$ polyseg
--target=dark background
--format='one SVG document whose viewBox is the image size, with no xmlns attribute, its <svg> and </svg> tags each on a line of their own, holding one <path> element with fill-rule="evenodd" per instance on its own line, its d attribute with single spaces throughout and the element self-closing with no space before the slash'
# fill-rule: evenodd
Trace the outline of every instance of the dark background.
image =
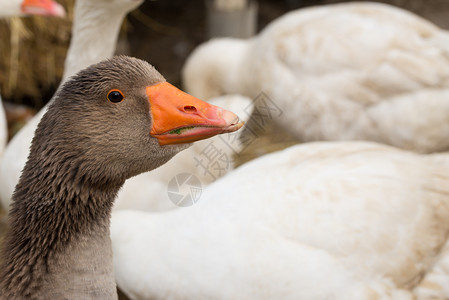
<svg viewBox="0 0 449 300">
<path fill-rule="evenodd" d="M 20 19 L 28 33 L 21 35 L 18 57 L 19 66 L 14 68 L 9 64 L 14 54 L 10 46 L 12 25 L 0 20 L 0 88 L 3 100 L 20 104 L 25 104 L 35 109 L 39 109 L 50 99 L 59 83 L 62 73 L 65 54 L 69 43 L 74 0 L 57 0 L 68 10 L 68 17 L 64 19 L 33 17 Z M 152 64 L 173 84 L 182 87 L 180 72 L 186 59 L 196 46 L 208 39 L 205 0 L 146 0 L 138 9 L 130 13 L 125 21 L 119 41 L 118 52 L 147 60 Z M 348 1 L 324 0 L 258 0 L 258 12 L 257 31 L 263 29 L 269 22 L 291 10 L 308 6 L 344 2 Z M 434 22 L 444 28 L 449 28 L 449 0 L 385 0 L 377 2 L 389 3 L 412 11 Z M 18 85 L 25 81 L 26 85 Z"/>
</svg>

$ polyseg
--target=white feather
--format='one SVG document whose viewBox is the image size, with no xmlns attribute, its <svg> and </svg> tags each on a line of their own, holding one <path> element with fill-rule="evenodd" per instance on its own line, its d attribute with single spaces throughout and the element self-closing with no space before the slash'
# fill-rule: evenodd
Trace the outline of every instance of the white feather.
<svg viewBox="0 0 449 300">
<path fill-rule="evenodd" d="M 410 299 L 414 299 L 414 289 L 439 258 L 439 252 L 447 241 L 449 232 L 449 159 L 436 159 L 377 144 L 360 142 L 307 143 L 259 158 L 240 167 L 204 189 L 199 202 L 194 206 L 162 213 L 134 211 L 117 211 L 113 213 L 111 230 L 116 276 L 119 287 L 132 299 Z M 449 284 L 449 275 L 446 269 L 435 282 Z M 447 289 L 443 291 L 433 290 L 442 299 L 449 297 Z"/>
<path fill-rule="evenodd" d="M 302 9 L 288 13 L 269 24 L 259 35 L 248 40 L 228 39 L 214 39 L 197 48 L 189 58 L 184 68 L 183 77 L 187 91 L 200 98 L 205 98 L 227 93 L 238 93 L 253 98 L 263 91 L 284 113 L 276 120 L 303 141 L 330 140 L 369 140 L 390 144 L 401 148 L 423 152 L 443 151 L 449 149 L 449 79 L 449 34 L 431 23 L 407 11 L 380 3 L 355 2 Z"/>
</svg>

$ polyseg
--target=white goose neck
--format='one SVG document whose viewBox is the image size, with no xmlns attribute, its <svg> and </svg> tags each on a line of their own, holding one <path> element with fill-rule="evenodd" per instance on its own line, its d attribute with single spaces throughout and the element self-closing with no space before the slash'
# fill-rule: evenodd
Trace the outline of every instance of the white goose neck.
<svg viewBox="0 0 449 300">
<path fill-rule="evenodd" d="M 75 13 L 72 33 L 72 37 L 65 64 L 63 82 L 69 77 L 88 66 L 99 61 L 110 57 L 114 54 L 119 30 L 122 22 L 128 11 L 122 7 L 110 7 L 113 5 L 102 1 L 80 0 L 75 2 Z"/>
</svg>

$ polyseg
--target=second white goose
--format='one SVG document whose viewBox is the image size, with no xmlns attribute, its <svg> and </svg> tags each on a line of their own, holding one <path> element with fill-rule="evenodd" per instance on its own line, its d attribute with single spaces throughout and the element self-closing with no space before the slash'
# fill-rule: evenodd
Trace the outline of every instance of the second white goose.
<svg viewBox="0 0 449 300">
<path fill-rule="evenodd" d="M 382 3 L 350 2 L 302 9 L 288 13 L 274 21 L 255 37 L 247 40 L 229 39 L 216 39 L 198 47 L 187 61 L 184 71 L 184 82 L 187 91 L 202 99 L 228 93 L 237 93 L 253 98 L 263 92 L 280 107 L 283 113 L 276 121 L 303 141 L 330 140 L 368 140 L 380 142 L 419 152 L 432 152 L 449 150 L 449 34 L 426 20 L 407 11 Z"/>
<path fill-rule="evenodd" d="M 363 142 L 322 142 L 294 146 L 283 151 L 261 157 L 242 166 L 205 188 L 198 203 L 191 207 L 162 213 L 152 213 L 137 211 L 117 211 L 112 214 L 111 233 L 116 279 L 119 287 L 132 299 L 302 299 L 306 300 L 335 299 L 413 299 L 417 296 L 432 295 L 436 299 L 448 299 L 449 274 L 446 262 L 439 257 L 449 236 L 449 155 L 438 157 L 420 155 L 383 145 Z"/>
</svg>

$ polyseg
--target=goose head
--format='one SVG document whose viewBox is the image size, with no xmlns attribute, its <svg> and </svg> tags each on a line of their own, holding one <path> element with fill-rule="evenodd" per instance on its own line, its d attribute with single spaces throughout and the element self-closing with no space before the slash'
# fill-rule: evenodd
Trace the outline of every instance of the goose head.
<svg viewBox="0 0 449 300">
<path fill-rule="evenodd" d="M 202 101 L 172 86 L 149 64 L 141 60 L 124 56 L 120 56 L 91 66 L 70 79 L 62 88 L 38 127 L 32 149 L 45 146 L 50 150 L 58 149 L 59 153 L 66 153 L 70 156 L 74 155 L 93 166 L 105 168 L 106 174 L 120 178 L 127 178 L 158 167 L 180 151 L 188 147 L 190 143 L 222 133 L 231 132 L 240 128 L 242 124 L 234 113 Z"/>
<path fill-rule="evenodd" d="M 65 17 L 65 11 L 63 7 L 59 4 L 52 0 L 9 0 L 7 1 L 2 1 L 2 8 L 0 12 L 0 15 L 18 16 L 23 15 L 41 15 L 52 16 Z"/>
<path fill-rule="evenodd" d="M 3 246 L 3 265 L 0 269 L 0 295 L 7 299 L 117 299 L 112 263 L 112 255 L 109 236 L 109 218 L 115 196 L 127 178 L 157 168 L 191 143 L 221 133 L 236 131 L 242 126 L 235 114 L 202 101 L 179 90 L 170 84 L 149 64 L 141 60 L 123 56 L 119 56 L 93 65 L 79 72 L 65 83 L 56 94 L 36 129 L 28 159 L 14 193 L 9 218 L 9 228 Z"/>
</svg>

